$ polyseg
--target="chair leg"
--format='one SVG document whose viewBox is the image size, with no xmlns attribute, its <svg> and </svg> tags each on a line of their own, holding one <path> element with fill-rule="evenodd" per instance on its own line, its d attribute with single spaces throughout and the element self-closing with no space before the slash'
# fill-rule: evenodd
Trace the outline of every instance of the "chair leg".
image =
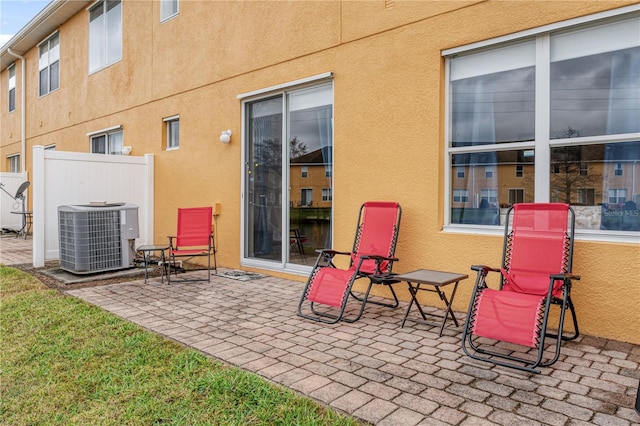
<svg viewBox="0 0 640 426">
<path fill-rule="evenodd" d="M 373 284 L 380 284 L 384 285 L 388 287 L 394 300 L 392 303 L 388 303 L 370 300 L 366 300 L 366 303 L 376 304 L 377 305 L 390 308 L 395 308 L 399 306 L 399 301 L 396 294 L 394 290 L 391 282 L 387 283 L 377 283 L 374 281 L 370 281 L 369 290 L 370 290 Z M 351 296 L 357 300 L 361 302 L 365 299 L 357 295 L 350 291 Z M 397 281 L 393 282 L 396 283 Z"/>
</svg>

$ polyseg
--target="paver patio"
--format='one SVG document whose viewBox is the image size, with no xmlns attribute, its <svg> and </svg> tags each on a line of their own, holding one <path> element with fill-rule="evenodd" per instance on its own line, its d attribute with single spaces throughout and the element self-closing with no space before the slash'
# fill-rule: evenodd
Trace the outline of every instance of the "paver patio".
<svg viewBox="0 0 640 426">
<path fill-rule="evenodd" d="M 250 281 L 240 281 L 217 275 L 208 283 L 161 283 L 159 278 L 93 287 L 70 290 L 65 293 L 89 302 L 143 327 L 203 352 L 214 358 L 253 372 L 367 422 L 380 425 L 512 425 L 516 424 L 581 425 L 621 425 L 640 424 L 640 418 L 633 409 L 640 373 L 640 346 L 588 336 L 564 344 L 560 361 L 536 375 L 481 363 L 464 356 L 460 347 L 461 330 L 448 322 L 442 337 L 438 337 L 439 325 L 411 324 L 400 329 L 406 303 L 394 310 L 370 305 L 361 320 L 353 324 L 323 325 L 297 317 L 295 313 L 303 283 L 268 276 Z M 3 238 L 0 242 L 0 260 L 4 265 L 31 262 L 17 253 L 20 245 Z"/>
</svg>

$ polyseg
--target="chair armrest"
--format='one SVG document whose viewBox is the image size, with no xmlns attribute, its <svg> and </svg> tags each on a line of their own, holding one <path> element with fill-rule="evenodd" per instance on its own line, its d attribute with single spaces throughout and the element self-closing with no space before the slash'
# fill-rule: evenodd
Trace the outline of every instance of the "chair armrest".
<svg viewBox="0 0 640 426">
<path fill-rule="evenodd" d="M 399 261 L 399 259 L 394 257 L 392 258 L 387 257 L 378 255 L 361 255 L 360 257 L 363 259 L 371 259 L 380 262 L 384 260 L 391 261 Z"/>
<path fill-rule="evenodd" d="M 482 273 L 485 275 L 489 272 L 500 272 L 500 268 L 495 268 L 484 265 L 473 265 L 472 264 L 471 269 Z"/>
<path fill-rule="evenodd" d="M 550 278 L 556 280 L 567 280 L 565 279 L 572 280 L 580 280 L 580 276 L 572 274 L 573 273 L 563 273 L 561 274 L 552 274 L 551 273 Z"/>
<path fill-rule="evenodd" d="M 332 257 L 339 254 L 340 255 L 350 255 L 351 253 L 352 252 L 335 251 L 337 250 L 327 249 L 316 249 L 315 252 L 319 254 L 322 254 L 327 255 Z"/>
</svg>

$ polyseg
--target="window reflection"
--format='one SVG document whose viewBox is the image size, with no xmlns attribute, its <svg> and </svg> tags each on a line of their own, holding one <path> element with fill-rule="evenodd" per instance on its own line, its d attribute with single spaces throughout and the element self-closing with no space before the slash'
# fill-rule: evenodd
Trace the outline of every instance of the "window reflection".
<svg viewBox="0 0 640 426">
<path fill-rule="evenodd" d="M 637 208 L 640 204 L 640 141 L 631 142 L 577 146 L 556 147 L 551 149 L 552 170 L 550 179 L 551 197 L 552 201 L 562 202 L 572 204 L 576 212 L 577 228 L 584 229 L 622 230 L 640 231 L 640 212 Z"/>
<path fill-rule="evenodd" d="M 535 133 L 535 68 L 534 64 L 535 46 L 531 41 L 520 44 L 451 59 L 451 109 L 452 113 L 451 146 L 456 147 L 527 141 L 533 140 Z"/>
<path fill-rule="evenodd" d="M 522 202 L 534 202 L 534 150 L 515 150 L 508 151 L 456 154 L 452 155 L 452 166 L 451 223 L 468 224 L 497 225 L 501 224 L 500 218 L 512 204 Z"/>
</svg>

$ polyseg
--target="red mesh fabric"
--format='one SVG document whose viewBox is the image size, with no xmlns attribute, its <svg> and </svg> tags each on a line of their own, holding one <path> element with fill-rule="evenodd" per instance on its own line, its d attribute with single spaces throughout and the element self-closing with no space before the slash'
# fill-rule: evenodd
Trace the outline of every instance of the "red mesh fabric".
<svg viewBox="0 0 640 426">
<path fill-rule="evenodd" d="M 355 273 L 355 268 L 347 270 L 325 267 L 320 269 L 314 276 L 311 284 L 309 288 L 308 299 L 309 301 L 336 307 L 341 307 L 343 299 L 346 295 L 348 285 Z"/>
<path fill-rule="evenodd" d="M 475 319 L 472 332 L 474 334 L 497 340 L 504 341 L 531 347 L 537 347 L 540 317 L 544 307 L 544 297 L 490 289 L 486 289 L 481 292 L 476 303 Z"/>
<path fill-rule="evenodd" d="M 197 208 L 184 208 L 178 209 L 178 227 L 176 237 L 176 243 L 177 247 L 208 246 L 210 237 L 212 230 L 212 207 L 199 207 Z"/>
<path fill-rule="evenodd" d="M 568 227 L 568 204 L 515 204 L 514 211 L 510 259 L 506 269 L 501 270 L 506 280 L 504 290 L 537 295 L 546 295 L 548 288 L 550 274 L 556 274 L 566 272 L 566 234 Z M 555 297 L 560 295 L 562 281 L 556 281 L 553 292 Z"/>
<path fill-rule="evenodd" d="M 398 217 L 398 204 L 393 202 L 366 202 L 364 206 L 363 214 L 361 223 L 360 238 L 352 256 L 353 265 L 357 266 L 361 256 L 368 255 L 375 255 L 389 257 L 394 253 L 394 243 L 396 228 Z M 360 269 L 362 273 L 371 274 L 375 272 L 376 264 L 375 260 L 365 260 Z M 382 262 L 380 270 L 385 271 L 388 266 L 388 262 Z"/>
</svg>

